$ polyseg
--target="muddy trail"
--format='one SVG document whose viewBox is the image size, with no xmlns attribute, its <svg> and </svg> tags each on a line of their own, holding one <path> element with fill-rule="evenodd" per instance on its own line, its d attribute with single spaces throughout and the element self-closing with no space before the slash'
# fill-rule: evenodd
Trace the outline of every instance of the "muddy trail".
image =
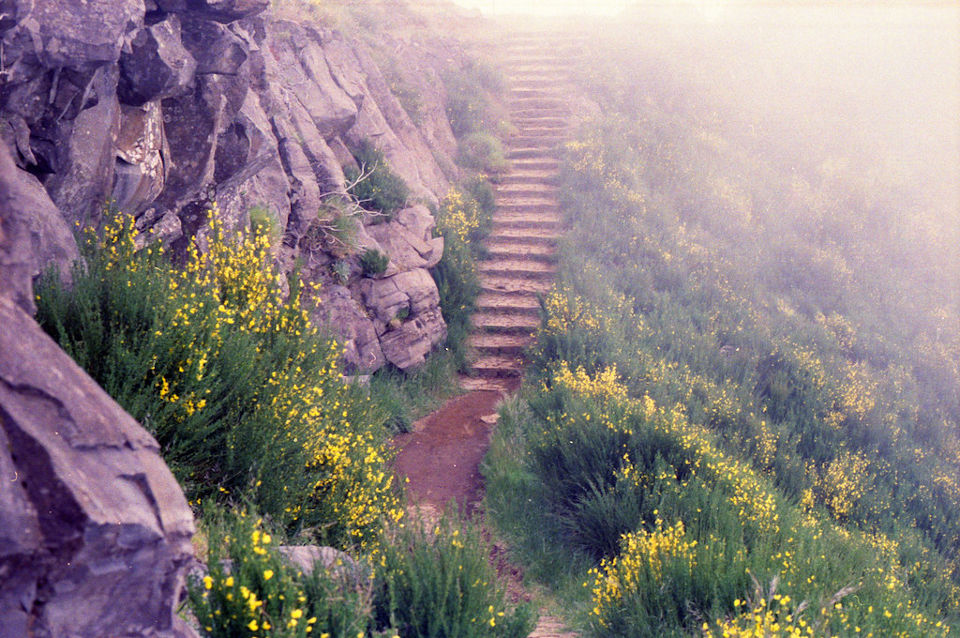
<svg viewBox="0 0 960 638">
<path fill-rule="evenodd" d="M 458 379 L 466 394 L 456 397 L 416 424 L 412 433 L 397 438 L 399 453 L 395 466 L 398 476 L 408 478 L 407 491 L 412 506 L 428 516 L 456 500 L 462 511 L 475 515 L 483 497 L 483 482 L 479 467 L 488 448 L 500 400 L 518 389 L 523 371 L 523 350 L 531 344 L 540 320 L 538 295 L 549 291 L 556 274 L 556 242 L 562 230 L 557 192 L 560 146 L 568 135 L 570 114 L 566 97 L 569 68 L 566 58 L 576 50 L 568 38 L 548 32 L 518 32 L 505 38 L 502 47 L 509 88 L 508 107 L 516 133 L 505 142 L 511 168 L 497 185 L 497 204 L 491 233 L 485 241 L 487 256 L 479 265 L 482 288 L 468 341 L 473 355 L 469 372 Z M 494 561 L 513 598 L 528 598 L 522 587 L 522 573 L 506 561 L 504 548 L 494 546 Z M 558 619 L 543 614 L 531 638 L 573 638 Z"/>
</svg>

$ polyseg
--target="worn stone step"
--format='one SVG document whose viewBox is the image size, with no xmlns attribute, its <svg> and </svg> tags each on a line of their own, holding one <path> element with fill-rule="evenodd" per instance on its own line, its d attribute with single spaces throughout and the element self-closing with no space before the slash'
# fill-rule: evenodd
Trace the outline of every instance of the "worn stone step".
<svg viewBox="0 0 960 638">
<path fill-rule="evenodd" d="M 547 213 L 559 215 L 560 206 L 555 198 L 545 197 L 522 196 L 510 197 L 503 197 L 498 200 L 497 207 L 494 213 L 494 219 L 501 213 L 507 214 L 518 213 Z"/>
<path fill-rule="evenodd" d="M 519 379 L 511 377 L 509 378 L 493 378 L 471 377 L 464 375 L 459 375 L 458 380 L 459 384 L 462 389 L 468 392 L 479 391 L 494 391 L 506 396 L 514 392 L 519 385 Z"/>
<path fill-rule="evenodd" d="M 498 242 L 507 243 L 512 242 L 524 244 L 529 244 L 536 243 L 551 246 L 560 238 L 560 233 L 553 228 L 527 227 L 518 227 L 507 224 L 494 224 L 489 236 L 489 240 Z"/>
<path fill-rule="evenodd" d="M 559 160 L 560 152 L 559 148 L 555 145 L 551 146 L 537 147 L 512 148 L 508 149 L 505 156 L 510 160 L 521 159 L 548 159 Z"/>
<path fill-rule="evenodd" d="M 526 183 L 513 183 L 501 184 L 497 189 L 496 193 L 499 198 L 504 198 L 517 199 L 527 197 L 541 199 L 551 198 L 555 200 L 559 192 L 558 187 L 554 184 L 546 183 L 542 180 L 531 180 Z"/>
<path fill-rule="evenodd" d="M 507 276 L 496 274 L 480 273 L 479 276 L 481 287 L 484 291 L 493 291 L 511 293 L 518 293 L 527 292 L 537 294 L 545 294 L 551 290 L 552 286 L 552 282 L 548 280 L 538 279 L 523 279 L 512 276 Z"/>
<path fill-rule="evenodd" d="M 566 118 L 570 116 L 569 108 L 565 105 L 547 108 L 541 106 L 517 105 L 508 109 L 512 121 L 532 117 L 543 117 Z"/>
<path fill-rule="evenodd" d="M 508 152 L 519 149 L 535 148 L 540 149 L 556 149 L 562 140 L 561 136 L 557 134 L 547 135 L 532 135 L 518 134 L 508 139 L 506 145 Z"/>
<path fill-rule="evenodd" d="M 535 629 L 527 638 L 579 638 L 579 635 L 568 630 L 563 622 L 554 617 L 542 615 L 539 620 Z"/>
<path fill-rule="evenodd" d="M 482 311 L 495 312 L 499 311 L 509 314 L 538 314 L 540 306 L 537 297 L 531 293 L 507 293 L 491 291 L 492 292 L 482 292 L 477 298 L 477 308 Z"/>
<path fill-rule="evenodd" d="M 522 231 L 525 236 L 533 236 L 535 231 L 544 231 L 548 234 L 559 234 L 561 231 L 561 223 L 559 219 L 537 215 L 512 215 L 494 220 L 493 227 L 497 237 L 504 237 L 508 230 L 517 230 Z"/>
<path fill-rule="evenodd" d="M 511 275 L 516 277 L 529 278 L 552 279 L 556 272 L 556 267 L 553 263 L 518 257 L 507 259 L 491 259 L 482 261 L 478 265 L 478 272 L 495 275 Z"/>
<path fill-rule="evenodd" d="M 470 375 L 485 378 L 495 378 L 516 377 L 521 376 L 523 363 L 520 357 L 501 354 L 495 355 L 482 355 L 470 364 Z"/>
<path fill-rule="evenodd" d="M 525 138 L 556 138 L 557 143 L 566 139 L 568 127 L 564 125 L 560 126 L 551 125 L 547 126 L 537 124 L 519 125 L 515 123 L 518 131 L 516 137 Z"/>
<path fill-rule="evenodd" d="M 517 158 L 511 162 L 511 167 L 513 171 L 520 172 L 531 170 L 542 170 L 559 171 L 559 159 L 555 158 Z"/>
<path fill-rule="evenodd" d="M 519 128 L 530 127 L 551 127 L 560 130 L 565 130 L 569 128 L 569 122 L 566 117 L 553 115 L 535 115 L 529 116 L 513 118 L 512 123 Z"/>
<path fill-rule="evenodd" d="M 483 243 L 489 257 L 496 257 L 521 256 L 531 259 L 552 262 L 557 259 L 556 249 L 553 245 L 540 241 L 524 241 L 518 238 L 512 238 L 506 241 L 496 236 L 491 236 Z"/>
<path fill-rule="evenodd" d="M 539 112 L 545 115 L 566 108 L 566 102 L 562 95 L 546 96 L 535 95 L 529 96 L 523 95 L 515 97 L 509 97 L 507 100 L 508 109 L 513 113 L 535 109 L 535 113 Z"/>
<path fill-rule="evenodd" d="M 518 356 L 522 354 L 524 350 L 532 344 L 534 340 L 529 336 L 523 335 L 477 333 L 470 335 L 467 340 L 467 346 L 479 354 L 498 355 L 509 355 Z"/>
<path fill-rule="evenodd" d="M 509 99 L 516 100 L 527 98 L 541 98 L 555 100 L 562 100 L 565 92 L 556 84 L 541 86 L 525 86 L 515 85 L 509 88 Z"/>
<path fill-rule="evenodd" d="M 526 169 L 524 170 L 514 170 L 501 177 L 498 182 L 500 187 L 519 185 L 533 185 L 556 186 L 558 178 L 558 169 Z"/>
<path fill-rule="evenodd" d="M 472 316 L 473 324 L 477 330 L 487 333 L 522 335 L 532 335 L 539 326 L 539 318 L 530 316 L 519 316 L 496 313 L 477 312 Z"/>
</svg>

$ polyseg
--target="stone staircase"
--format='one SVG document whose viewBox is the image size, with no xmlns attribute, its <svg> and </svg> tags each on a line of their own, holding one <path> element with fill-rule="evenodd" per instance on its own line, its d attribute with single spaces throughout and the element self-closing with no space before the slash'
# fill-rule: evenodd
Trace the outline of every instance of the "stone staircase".
<svg viewBox="0 0 960 638">
<path fill-rule="evenodd" d="M 551 289 L 556 271 L 556 242 L 562 230 L 557 197 L 560 144 L 567 138 L 569 113 L 565 91 L 568 72 L 555 36 L 545 33 L 516 34 L 506 41 L 504 66 L 508 71 L 510 116 L 518 132 L 506 141 L 506 151 L 512 167 L 497 186 L 497 203 L 491 233 L 485 242 L 487 257 L 479 265 L 482 290 L 473 319 L 474 330 L 468 341 L 474 356 L 468 375 L 461 378 L 461 385 L 468 390 L 492 389 L 504 392 L 515 387 L 522 372 L 522 351 L 533 342 L 532 336 L 539 324 L 539 303 L 536 296 Z"/>
<path fill-rule="evenodd" d="M 487 257 L 479 266 L 482 289 L 473 319 L 473 331 L 468 342 L 475 355 L 467 376 L 461 377 L 461 385 L 468 390 L 495 390 L 506 393 L 517 387 L 523 366 L 522 353 L 533 341 L 533 335 L 539 324 L 539 302 L 537 296 L 550 290 L 556 274 L 556 242 L 562 231 L 557 191 L 560 145 L 567 138 L 570 114 L 565 91 L 569 75 L 565 60 L 574 51 L 570 41 L 552 32 L 516 34 L 505 42 L 506 58 L 504 62 L 511 88 L 509 103 L 510 115 L 518 132 L 506 142 L 507 157 L 511 160 L 511 171 L 500 180 L 497 191 L 497 208 L 493 216 L 492 232 L 485 242 Z M 577 638 L 557 618 L 544 614 L 530 638 Z"/>
</svg>

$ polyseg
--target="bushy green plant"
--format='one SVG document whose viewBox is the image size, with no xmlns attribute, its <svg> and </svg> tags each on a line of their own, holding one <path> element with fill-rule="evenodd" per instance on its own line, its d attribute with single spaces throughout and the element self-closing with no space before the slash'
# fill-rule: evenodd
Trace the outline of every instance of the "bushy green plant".
<svg viewBox="0 0 960 638">
<path fill-rule="evenodd" d="M 501 94 L 505 86 L 505 82 L 501 73 L 493 67 L 476 60 L 471 60 L 458 70 L 452 70 L 442 74 L 447 96 L 446 111 L 454 134 L 459 138 L 472 132 L 484 130 L 495 131 L 500 120 L 491 96 Z"/>
<path fill-rule="evenodd" d="M 335 566 L 331 570 L 318 563 L 308 575 L 288 562 L 277 549 L 278 541 L 264 528 L 261 520 L 242 512 L 214 511 L 208 507 L 202 530 L 207 540 L 206 575 L 193 577 L 188 583 L 188 599 L 190 610 L 197 621 L 202 635 L 214 638 L 296 638 L 327 636 L 331 638 L 353 638 L 366 633 L 370 617 L 370 593 L 347 566 Z"/>
<path fill-rule="evenodd" d="M 409 197 L 409 186 L 390 167 L 382 152 L 371 141 L 364 139 L 355 153 L 355 158 L 361 169 L 349 167 L 344 171 L 348 184 L 348 191 L 364 209 L 381 214 L 373 218 L 373 224 L 391 219 L 394 214 L 405 206 Z"/>
<path fill-rule="evenodd" d="M 486 212 L 467 191 L 455 186 L 449 192 L 442 202 L 437 214 L 437 228 L 444 240 L 444 252 L 440 263 L 431 271 L 440 295 L 440 304 L 448 329 L 447 345 L 455 355 L 460 366 L 465 365 L 466 358 L 465 341 L 470 329 L 470 315 L 475 307 L 475 301 L 480 292 L 480 285 L 477 267 L 477 260 L 480 254 L 480 241 L 489 232 L 492 211 Z M 481 187 L 473 186 L 481 191 Z"/>
<path fill-rule="evenodd" d="M 120 214 L 109 216 L 101 235 L 88 229 L 84 246 L 85 266 L 74 270 L 72 289 L 64 288 L 56 277 L 47 277 L 38 288 L 38 320 L 74 359 L 157 438 L 164 457 L 192 500 L 245 498 L 290 530 L 303 529 L 337 546 L 368 543 L 377 535 L 383 520 L 401 515 L 391 476 L 384 471 L 390 454 L 361 389 L 343 385 L 338 363 L 341 346 L 312 327 L 295 276 L 285 300 L 264 236 L 251 234 L 230 239 L 212 207 L 205 253 L 190 244 L 183 269 L 174 268 L 157 245 L 138 252 L 132 217 Z"/>
<path fill-rule="evenodd" d="M 389 264 L 389 256 L 382 252 L 374 248 L 369 248 L 362 253 L 360 257 L 360 262 L 364 275 L 368 277 L 374 277 L 385 272 Z"/>
<path fill-rule="evenodd" d="M 447 513 L 435 525 L 410 520 L 402 527 L 394 529 L 379 551 L 379 566 L 374 586 L 374 616 L 378 627 L 393 627 L 402 638 L 453 638 L 490 637 L 519 638 L 527 636 L 533 628 L 535 620 L 530 606 L 523 604 L 511 609 L 506 604 L 504 591 L 497 581 L 497 574 L 488 561 L 489 550 L 478 528 Z"/>
<path fill-rule="evenodd" d="M 510 167 L 505 155 L 502 142 L 489 132 L 482 131 L 469 133 L 459 140 L 457 162 L 465 168 L 477 171 L 486 175 L 496 175 L 504 172 Z"/>
</svg>

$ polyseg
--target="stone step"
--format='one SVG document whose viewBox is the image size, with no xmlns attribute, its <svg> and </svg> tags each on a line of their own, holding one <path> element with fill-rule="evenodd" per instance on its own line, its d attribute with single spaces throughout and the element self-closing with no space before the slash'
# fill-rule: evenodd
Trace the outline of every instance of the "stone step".
<svg viewBox="0 0 960 638">
<path fill-rule="evenodd" d="M 566 117 L 548 115 L 538 116 L 515 117 L 512 122 L 515 126 L 522 129 L 525 127 L 541 127 L 545 128 L 550 127 L 560 130 L 565 130 L 569 128 L 569 123 Z"/>
<path fill-rule="evenodd" d="M 545 185 L 556 186 L 558 178 L 558 171 L 555 169 L 512 171 L 499 179 L 499 184 L 501 187 L 508 186 L 533 185 Z"/>
<path fill-rule="evenodd" d="M 551 228 L 518 227 L 507 224 L 494 224 L 488 239 L 497 242 L 535 243 L 552 245 L 560 238 L 560 234 Z"/>
<path fill-rule="evenodd" d="M 552 288 L 552 282 L 547 280 L 535 279 L 524 279 L 508 276 L 484 273 L 480 273 L 479 278 L 482 290 L 487 291 L 514 293 L 522 293 L 526 292 L 536 294 L 547 294 Z"/>
<path fill-rule="evenodd" d="M 484 244 L 487 254 L 493 257 L 519 256 L 551 262 L 556 261 L 557 257 L 555 246 L 541 241 L 525 241 L 521 238 L 511 238 L 507 240 L 492 236 L 487 238 Z"/>
<path fill-rule="evenodd" d="M 548 135 L 533 135 L 519 134 L 509 138 L 507 141 L 507 148 L 508 152 L 513 150 L 530 148 L 545 149 L 556 149 L 562 140 L 561 136 L 555 133 Z"/>
<path fill-rule="evenodd" d="M 510 276 L 522 278 L 552 279 L 556 273 L 556 266 L 552 263 L 536 260 L 517 257 L 509 259 L 491 259 L 482 261 L 478 265 L 478 271 L 484 274 Z"/>
<path fill-rule="evenodd" d="M 512 121 L 520 119 L 535 117 L 541 117 L 566 118 L 571 114 L 566 106 L 552 107 L 541 107 L 525 105 L 518 105 L 509 109 L 508 108 Z"/>
<path fill-rule="evenodd" d="M 516 378 L 492 378 L 472 377 L 461 375 L 458 378 L 459 385 L 462 389 L 468 392 L 479 391 L 494 391 L 506 396 L 514 392 L 519 385 L 519 380 Z"/>
<path fill-rule="evenodd" d="M 544 86 L 521 86 L 515 85 L 510 88 L 509 97 L 511 100 L 542 98 L 562 100 L 566 93 L 556 85 Z"/>
<path fill-rule="evenodd" d="M 497 208 L 493 215 L 495 219 L 499 213 L 547 213 L 559 215 L 560 206 L 556 198 L 525 196 L 509 197 L 503 196 L 497 200 Z"/>
<path fill-rule="evenodd" d="M 518 159 L 548 159 L 559 160 L 559 148 L 555 145 L 550 146 L 538 147 L 511 148 L 506 152 L 507 159 L 513 160 Z"/>
<path fill-rule="evenodd" d="M 555 200 L 560 189 L 554 184 L 545 183 L 540 180 L 532 180 L 526 183 L 521 183 L 501 184 L 496 192 L 499 201 L 509 198 L 514 199 L 524 198 L 528 197 L 533 198 L 549 198 Z"/>
<path fill-rule="evenodd" d="M 522 376 L 522 361 L 519 357 L 506 355 L 482 355 L 470 364 L 470 375 L 483 378 L 494 378 L 517 377 Z"/>
<path fill-rule="evenodd" d="M 524 95 L 522 96 L 512 97 L 508 98 L 507 102 L 508 110 L 513 114 L 526 111 L 534 110 L 535 115 L 538 110 L 544 115 L 550 114 L 553 115 L 555 111 L 566 109 L 566 101 L 561 95 L 549 96 L 541 96 L 537 95 L 529 96 Z"/>
<path fill-rule="evenodd" d="M 518 131 L 516 137 L 528 137 L 532 138 L 545 137 L 557 138 L 557 142 L 563 141 L 567 136 L 567 126 L 533 126 L 535 125 L 520 126 L 515 124 Z"/>
<path fill-rule="evenodd" d="M 479 354 L 496 355 L 508 355 L 519 356 L 534 340 L 526 335 L 497 334 L 477 333 L 467 338 L 467 345 Z"/>
<path fill-rule="evenodd" d="M 511 162 L 512 173 L 521 173 L 528 170 L 533 170 L 538 171 L 543 170 L 558 171 L 560 164 L 559 159 L 555 158 L 517 158 Z"/>
<path fill-rule="evenodd" d="M 546 231 L 547 233 L 558 234 L 561 232 L 561 224 L 560 220 L 554 217 L 545 217 L 541 215 L 522 215 L 518 214 L 500 218 L 493 221 L 493 229 L 498 237 L 504 236 L 507 229 L 521 230 L 526 232 L 527 236 L 533 235 L 533 231 Z"/>
<path fill-rule="evenodd" d="M 501 312 L 507 314 L 531 314 L 535 315 L 539 314 L 540 305 L 536 295 L 529 293 L 507 293 L 492 291 L 490 292 L 481 292 L 476 301 L 477 307 L 480 311 L 491 312 Z"/>
<path fill-rule="evenodd" d="M 474 327 L 483 333 L 493 334 L 532 335 L 540 325 L 539 318 L 530 316 L 517 316 L 495 313 L 475 312 L 472 318 Z"/>
</svg>

